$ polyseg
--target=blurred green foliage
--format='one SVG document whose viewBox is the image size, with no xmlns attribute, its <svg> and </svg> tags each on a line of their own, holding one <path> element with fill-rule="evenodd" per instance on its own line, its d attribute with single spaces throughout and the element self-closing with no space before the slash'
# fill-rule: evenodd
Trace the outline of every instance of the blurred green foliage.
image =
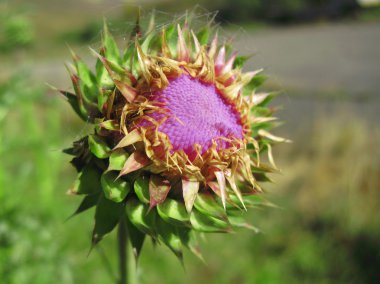
<svg viewBox="0 0 380 284">
<path fill-rule="evenodd" d="M 28 18 L 22 14 L 13 12 L 9 9 L 3 8 L 0 5 L 0 50 L 9 52 L 21 48 L 29 47 L 34 42 L 35 38 L 34 30 L 32 22 Z"/>
<path fill-rule="evenodd" d="M 380 7 L 378 6 L 374 6 L 376 7 L 369 7 L 362 10 L 358 17 L 360 20 L 369 22 L 374 21 L 378 21 L 380 18 Z"/>
<path fill-rule="evenodd" d="M 100 39 L 100 32 L 99 32 L 102 28 L 103 23 L 99 20 L 97 21 L 92 21 L 80 29 L 76 29 L 67 31 L 61 35 L 60 34 L 61 39 L 67 42 L 80 42 L 78 43 L 88 42 L 99 41 Z"/>
<path fill-rule="evenodd" d="M 79 131 L 75 126 L 76 118 L 63 121 L 64 106 L 63 101 L 56 97 L 50 96 L 45 88 L 28 79 L 28 73 L 22 72 L 0 84 L 0 205 L 0 278 L 2 283 L 50 283 L 54 282 L 63 283 L 78 283 L 74 279 L 83 282 L 87 277 L 88 270 L 74 277 L 75 266 L 78 262 L 85 262 L 89 246 L 89 237 L 90 225 L 77 223 L 74 231 L 63 222 L 71 214 L 75 205 L 65 202 L 64 192 L 71 184 L 74 174 L 68 166 L 68 161 L 61 151 L 69 142 L 65 140 L 64 128 Z M 92 257 L 98 261 L 93 267 L 102 267 L 102 259 Z M 107 274 L 102 270 L 103 277 L 99 277 L 101 282 L 109 279 Z M 67 121 L 70 125 L 65 127 L 63 123 Z"/>
</svg>

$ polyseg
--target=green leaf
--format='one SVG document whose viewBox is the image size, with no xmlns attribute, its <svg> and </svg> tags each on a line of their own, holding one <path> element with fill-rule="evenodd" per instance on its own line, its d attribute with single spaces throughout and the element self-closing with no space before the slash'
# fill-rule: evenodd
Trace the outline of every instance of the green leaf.
<svg viewBox="0 0 380 284">
<path fill-rule="evenodd" d="M 70 162 L 75 168 L 76 169 L 78 173 L 82 171 L 85 166 L 89 163 L 91 156 L 88 149 L 88 136 L 86 136 L 75 142 L 74 141 L 72 151 L 71 153 L 75 156 Z"/>
<path fill-rule="evenodd" d="M 137 261 L 141 251 L 146 235 L 146 234 L 142 232 L 133 225 L 127 217 L 126 219 L 128 236 L 132 246 L 134 256 L 135 256 L 136 261 Z"/>
<path fill-rule="evenodd" d="M 197 33 L 197 36 L 198 40 L 201 45 L 207 45 L 209 39 L 210 33 L 210 28 L 207 26 L 203 28 Z"/>
<path fill-rule="evenodd" d="M 87 86 L 79 76 L 79 74 L 73 74 L 69 68 L 68 68 L 75 93 L 76 94 L 80 110 L 81 116 L 86 122 L 91 122 L 100 115 L 100 113 L 97 107 L 97 94 L 95 94 L 93 100 L 85 95 L 84 92 L 88 93 L 88 89 L 92 86 Z M 75 63 L 80 62 L 78 58 L 73 54 Z M 97 93 L 97 90 L 93 91 Z M 94 88 L 97 89 L 96 85 Z M 86 76 L 83 77 L 86 78 Z"/>
<path fill-rule="evenodd" d="M 109 166 L 107 170 L 108 171 L 115 170 L 120 171 L 123 167 L 129 156 L 129 154 L 122 149 L 117 149 L 112 152 L 109 158 Z"/>
<path fill-rule="evenodd" d="M 226 55 L 228 55 L 232 53 L 234 47 L 231 42 L 228 41 L 224 43 Z"/>
<path fill-rule="evenodd" d="M 116 63 L 119 63 L 120 59 L 120 53 L 117 45 L 113 37 L 109 31 L 106 22 L 104 22 L 103 34 L 103 38 L 102 42 L 104 46 L 105 50 L 105 57 L 110 60 Z"/>
<path fill-rule="evenodd" d="M 230 225 L 226 222 L 216 218 L 206 215 L 203 214 L 196 210 L 193 210 L 190 215 L 190 221 L 192 226 L 194 230 L 202 232 L 230 232 L 231 230 Z"/>
<path fill-rule="evenodd" d="M 157 211 L 160 217 L 167 222 L 174 225 L 189 225 L 190 217 L 189 213 L 187 212 L 185 207 L 184 204 L 176 200 L 171 199 L 167 198 L 164 203 L 157 205 Z"/>
<path fill-rule="evenodd" d="M 196 234 L 194 230 L 182 228 L 178 230 L 179 235 L 181 239 L 182 244 L 186 247 L 196 256 L 203 262 L 206 264 L 206 263 L 202 255 L 200 246 L 196 236 Z"/>
<path fill-rule="evenodd" d="M 88 103 L 85 105 L 89 105 L 92 107 L 96 106 L 97 108 L 98 98 L 100 94 L 100 93 L 96 86 L 95 85 L 93 86 L 83 84 L 80 80 L 81 93 L 82 92 L 85 103 Z"/>
<path fill-rule="evenodd" d="M 252 129 L 252 135 L 258 135 L 258 131 L 259 133 L 260 129 L 269 130 L 273 128 L 273 122 L 265 122 L 263 123 L 258 123 L 252 124 L 251 131 Z"/>
<path fill-rule="evenodd" d="M 87 164 L 78 175 L 73 187 L 70 191 L 70 193 L 77 194 L 91 194 L 96 193 L 101 189 L 100 180 L 100 173 L 98 169 L 93 165 L 91 164 Z"/>
<path fill-rule="evenodd" d="M 255 173 L 254 176 L 255 180 L 259 182 L 271 182 L 272 180 L 265 174 L 259 173 Z"/>
<path fill-rule="evenodd" d="M 273 111 L 267 107 L 263 107 L 259 105 L 252 107 L 251 114 L 254 115 L 256 117 L 267 117 L 272 115 Z"/>
<path fill-rule="evenodd" d="M 243 68 L 243 67 L 247 61 L 252 57 L 250 56 L 237 56 L 234 62 L 234 66 L 233 64 L 234 69 L 237 68 L 241 68 L 239 69 Z"/>
<path fill-rule="evenodd" d="M 113 90 L 110 90 L 102 89 L 98 97 L 98 100 L 97 107 L 100 112 L 103 112 L 105 106 L 108 101 L 110 96 L 113 94 Z"/>
<path fill-rule="evenodd" d="M 263 197 L 259 195 L 255 194 L 250 194 L 252 195 L 244 195 L 244 201 L 247 205 L 252 207 L 256 207 L 264 205 L 269 205 L 273 206 L 274 205 Z"/>
<path fill-rule="evenodd" d="M 254 86 L 254 88 L 258 88 L 260 86 L 267 80 L 267 76 L 262 74 L 257 74 L 259 75 L 254 76 L 249 84 Z"/>
<path fill-rule="evenodd" d="M 129 199 L 126 204 L 126 209 L 127 215 L 131 223 L 136 227 L 142 232 L 148 234 L 152 236 L 156 235 L 155 229 L 156 229 L 155 223 L 156 219 L 156 210 L 149 210 L 149 206 L 135 199 Z"/>
<path fill-rule="evenodd" d="M 133 72 L 134 75 L 137 75 L 132 67 L 137 64 L 138 60 L 136 53 L 136 49 L 134 45 L 135 44 L 130 44 L 126 49 L 124 54 L 122 62 L 124 67 Z"/>
<path fill-rule="evenodd" d="M 98 58 L 96 62 L 96 78 L 102 88 L 110 89 L 110 88 L 114 87 L 114 83 L 108 72 L 100 59 Z"/>
<path fill-rule="evenodd" d="M 262 196 L 255 194 L 245 194 L 247 195 L 243 195 L 243 201 L 247 208 L 256 208 L 263 205 L 274 206 L 269 201 L 265 200 Z M 230 214 L 235 214 L 232 212 L 240 212 L 243 210 L 237 206 L 232 204 L 237 204 L 240 202 L 237 196 L 235 195 L 230 195 L 230 198 L 232 203 L 228 203 L 227 206 L 228 216 L 230 216 Z"/>
<path fill-rule="evenodd" d="M 109 233 L 116 227 L 119 222 L 122 212 L 123 214 L 124 203 L 116 203 L 107 199 L 102 195 L 100 198 L 96 208 L 95 217 L 95 225 L 93 231 L 92 238 L 92 242 L 95 246 L 103 237 Z"/>
<path fill-rule="evenodd" d="M 62 150 L 63 153 L 74 156 L 78 156 L 78 157 L 84 154 L 86 150 L 87 147 L 88 149 L 88 141 L 87 137 L 85 137 L 78 140 L 79 141 L 74 141 L 72 147 Z"/>
<path fill-rule="evenodd" d="M 86 195 L 83 199 L 79 206 L 76 210 L 68 219 L 69 219 L 91 208 L 95 206 L 98 202 L 100 195 L 100 193 L 95 193 L 97 194 Z"/>
<path fill-rule="evenodd" d="M 111 149 L 104 140 L 100 137 L 96 135 L 89 135 L 88 140 L 90 150 L 97 158 L 102 159 L 109 157 Z"/>
<path fill-rule="evenodd" d="M 230 214 L 229 217 L 229 221 L 232 226 L 236 227 L 245 228 L 253 231 L 257 233 L 259 233 L 260 230 L 252 225 L 246 222 L 246 221 L 242 216 L 241 214 L 239 215 L 235 214 Z"/>
<path fill-rule="evenodd" d="M 195 208 L 200 212 L 203 214 L 207 215 L 224 220 L 228 219 L 227 218 L 223 207 L 216 201 L 212 195 L 203 193 L 199 193 L 194 203 Z"/>
<path fill-rule="evenodd" d="M 100 128 L 105 129 L 111 131 L 120 131 L 120 126 L 116 120 L 106 120 L 102 122 L 99 125 Z"/>
<path fill-rule="evenodd" d="M 258 105 L 262 107 L 266 107 L 273 99 L 273 98 L 279 94 L 280 93 L 272 92 L 267 96 L 266 96 L 264 100 L 261 101 Z"/>
<path fill-rule="evenodd" d="M 80 103 L 77 96 L 68 92 L 62 91 L 61 92 L 67 99 L 72 108 L 75 112 L 82 120 L 87 121 L 88 117 L 87 111 L 83 105 L 84 104 L 80 104 Z"/>
<path fill-rule="evenodd" d="M 260 74 L 256 74 L 251 80 L 244 88 L 243 90 L 243 94 L 244 96 L 251 95 L 252 92 L 259 87 L 266 81 L 267 77 L 266 75 Z"/>
<path fill-rule="evenodd" d="M 153 32 L 151 33 L 145 38 L 143 44 L 142 42 L 141 48 L 143 52 L 143 53 L 147 54 L 149 50 L 149 47 L 153 38 L 155 35 L 155 33 Z"/>
<path fill-rule="evenodd" d="M 130 191 L 130 184 L 126 181 L 121 178 L 117 179 L 118 174 L 116 173 L 118 172 L 105 172 L 101 177 L 101 184 L 106 198 L 115 202 L 120 202 L 124 200 L 127 195 Z"/>
<path fill-rule="evenodd" d="M 96 78 L 95 76 L 90 70 L 85 63 L 78 59 L 76 59 L 75 62 L 76 67 L 79 79 L 80 79 L 79 82 L 80 86 L 84 99 L 88 102 L 90 102 L 97 103 L 97 99 L 99 95 L 99 91 Z"/>
<path fill-rule="evenodd" d="M 159 218 L 156 221 L 157 228 L 158 234 L 158 239 L 168 246 L 172 251 L 179 259 L 182 263 L 183 256 L 182 247 L 182 241 L 179 235 L 178 231 L 178 227 L 173 226 Z"/>
<path fill-rule="evenodd" d="M 152 39 L 149 45 L 149 54 L 156 56 L 158 55 L 159 57 L 162 47 L 162 40 L 161 35 L 162 34 L 153 32 L 154 37 Z"/>
<path fill-rule="evenodd" d="M 125 74 L 125 71 L 122 66 L 115 62 L 108 59 L 106 59 L 106 63 L 111 70 L 116 73 L 122 76 L 126 75 Z M 114 80 L 115 78 L 115 76 L 111 76 L 113 77 Z"/>
<path fill-rule="evenodd" d="M 171 54 L 173 57 L 174 59 L 177 55 L 177 28 L 175 24 L 171 24 L 173 25 L 169 25 L 166 29 L 166 34 L 167 44 Z"/>
<path fill-rule="evenodd" d="M 75 149 L 72 147 L 64 149 L 63 148 L 62 152 L 68 155 L 75 156 L 76 156 Z"/>
<path fill-rule="evenodd" d="M 147 176 L 139 176 L 134 183 L 134 190 L 139 200 L 144 203 L 149 204 L 150 202 L 149 183 L 149 177 Z"/>
</svg>

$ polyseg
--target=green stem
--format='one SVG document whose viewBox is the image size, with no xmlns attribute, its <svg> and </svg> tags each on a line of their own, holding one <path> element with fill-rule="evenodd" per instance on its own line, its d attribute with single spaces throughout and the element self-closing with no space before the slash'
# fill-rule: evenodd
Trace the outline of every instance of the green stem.
<svg viewBox="0 0 380 284">
<path fill-rule="evenodd" d="M 123 216 L 120 221 L 118 228 L 118 243 L 119 265 L 119 271 L 120 275 L 119 280 L 119 284 L 138 284 L 137 278 L 137 274 L 136 263 L 131 244 L 128 238 L 128 232 L 126 222 L 126 216 Z"/>
<path fill-rule="evenodd" d="M 119 274 L 120 272 L 119 284 L 127 284 L 127 260 L 126 256 L 127 244 L 127 235 L 126 222 L 125 217 L 122 217 L 119 224 L 118 229 L 118 245 L 119 265 Z"/>
</svg>

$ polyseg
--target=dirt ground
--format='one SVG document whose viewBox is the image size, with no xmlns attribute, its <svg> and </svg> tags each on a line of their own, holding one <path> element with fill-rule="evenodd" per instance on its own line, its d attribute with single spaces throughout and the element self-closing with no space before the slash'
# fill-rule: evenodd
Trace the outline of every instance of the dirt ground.
<svg viewBox="0 0 380 284">
<path fill-rule="evenodd" d="M 341 23 L 337 24 L 329 24 L 262 30 L 254 34 L 247 32 L 237 37 L 238 49 L 248 53 L 253 51 L 258 54 L 250 62 L 249 67 L 264 67 L 272 78 L 273 82 L 281 86 L 303 92 L 308 92 L 312 91 L 322 93 L 342 92 L 350 95 L 361 96 L 378 96 L 380 84 L 380 23 Z"/>
</svg>

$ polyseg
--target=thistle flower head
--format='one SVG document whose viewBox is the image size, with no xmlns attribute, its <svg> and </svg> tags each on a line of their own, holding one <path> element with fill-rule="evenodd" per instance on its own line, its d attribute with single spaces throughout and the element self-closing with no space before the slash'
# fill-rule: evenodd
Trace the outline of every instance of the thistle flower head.
<svg viewBox="0 0 380 284">
<path fill-rule="evenodd" d="M 256 93 L 256 89 L 263 82 L 259 71 L 243 73 L 242 66 L 247 57 L 238 57 L 236 53 L 231 53 L 226 45 L 219 42 L 217 33 L 209 40 L 210 26 L 198 31 L 191 30 L 188 17 L 184 23 L 170 24 L 159 32 L 151 31 L 144 35 L 134 32 L 125 50 L 121 53 L 105 25 L 102 44 L 99 52 L 92 50 L 97 59 L 95 74 L 75 55 L 71 76 L 75 94 L 62 91 L 75 111 L 85 120 L 94 123 L 94 133 L 76 142 L 66 152 L 75 156 L 72 162 L 79 172 L 77 180 L 70 193 L 85 195 L 77 213 L 96 205 L 95 223 L 93 238 L 94 245 L 115 227 L 121 216 L 126 216 L 130 233 L 140 236 L 148 235 L 170 247 L 180 257 L 184 245 L 199 255 L 193 236 L 193 231 L 214 232 L 229 232 L 235 227 L 253 228 L 241 219 L 239 211 L 263 201 L 258 194 L 261 190 L 260 181 L 267 180 L 266 173 L 275 171 L 271 148 L 271 143 L 285 141 L 267 132 L 273 125 L 273 109 L 266 107 L 272 95 Z M 260 161 L 260 154 L 266 150 L 270 166 Z M 137 252 L 141 247 L 141 242 L 137 236 L 133 244 Z M 142 31 L 140 26 L 133 31 Z"/>
<path fill-rule="evenodd" d="M 230 145 L 226 139 L 243 139 L 243 127 L 240 116 L 234 105 L 226 101 L 213 84 L 203 82 L 186 74 L 183 74 L 178 77 L 170 80 L 168 86 L 164 89 L 153 93 L 149 99 L 162 105 L 162 109 L 166 109 L 167 113 L 155 112 L 146 115 L 151 119 L 152 118 L 157 121 L 166 120 L 160 125 L 157 130 L 167 135 L 172 147 L 171 155 L 175 151 L 183 151 L 188 156 L 190 160 L 194 160 L 199 149 L 199 154 L 202 155 L 212 147 L 213 143 L 217 143 L 217 150 L 221 149 L 227 149 Z M 137 127 L 147 127 L 152 124 L 149 120 L 145 120 Z"/>
</svg>

